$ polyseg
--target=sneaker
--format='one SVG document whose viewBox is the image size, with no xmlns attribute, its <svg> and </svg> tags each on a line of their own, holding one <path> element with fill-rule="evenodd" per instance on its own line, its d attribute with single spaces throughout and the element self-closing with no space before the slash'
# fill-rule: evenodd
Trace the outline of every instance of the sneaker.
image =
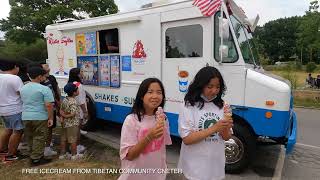
<svg viewBox="0 0 320 180">
<path fill-rule="evenodd" d="M 29 149 L 28 145 L 26 144 L 28 143 L 19 143 L 19 145 L 17 149 L 20 150 L 24 150 L 28 151 Z"/>
<path fill-rule="evenodd" d="M 71 159 L 71 155 L 68 153 L 61 155 L 59 157 L 60 160 L 68 159 Z"/>
<path fill-rule="evenodd" d="M 86 149 L 83 145 L 78 145 L 77 148 L 77 153 L 79 154 L 83 153 Z"/>
<path fill-rule="evenodd" d="M 31 166 L 37 166 L 49 163 L 51 162 L 51 159 L 44 159 L 43 157 L 39 159 L 31 159 Z"/>
<path fill-rule="evenodd" d="M 51 147 L 45 147 L 44 154 L 44 156 L 53 156 L 57 155 L 57 152 L 51 149 Z"/>
<path fill-rule="evenodd" d="M 77 160 L 82 159 L 84 155 L 82 154 L 75 154 L 77 155 L 73 155 L 71 158 L 71 160 Z"/>
<path fill-rule="evenodd" d="M 3 160 L 8 161 L 14 161 L 20 159 L 15 155 L 9 155 L 5 156 L 5 159 Z"/>
<path fill-rule="evenodd" d="M 85 135 L 88 133 L 88 132 L 80 129 L 80 134 Z"/>
</svg>

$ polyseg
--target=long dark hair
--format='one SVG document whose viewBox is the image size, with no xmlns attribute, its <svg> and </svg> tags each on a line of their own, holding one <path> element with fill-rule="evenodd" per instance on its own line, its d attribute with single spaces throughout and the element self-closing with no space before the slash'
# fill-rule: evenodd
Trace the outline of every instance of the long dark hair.
<svg viewBox="0 0 320 180">
<path fill-rule="evenodd" d="M 68 82 L 72 82 L 70 83 L 77 81 L 75 82 L 80 82 L 82 84 L 81 78 L 79 76 L 81 69 L 79 68 L 73 68 L 71 69 L 70 70 L 69 74 L 69 78 Z"/>
<path fill-rule="evenodd" d="M 226 87 L 222 76 L 220 72 L 215 68 L 210 66 L 206 66 L 199 70 L 194 79 L 188 88 L 187 94 L 186 94 L 184 99 L 186 107 L 187 105 L 195 106 L 196 103 L 198 103 L 198 108 L 201 109 L 204 107 L 204 101 L 201 97 L 202 92 L 205 87 L 210 81 L 210 80 L 214 78 L 218 78 L 219 80 L 220 86 L 220 90 L 216 97 L 213 101 L 213 103 L 221 109 L 223 106 L 223 101 L 221 97 L 223 96 L 226 90 Z"/>
<path fill-rule="evenodd" d="M 131 110 L 130 114 L 135 114 L 138 116 L 138 120 L 141 121 L 141 115 L 142 117 L 145 113 L 145 110 L 143 104 L 143 98 L 147 92 L 150 85 L 150 84 L 154 83 L 158 83 L 161 89 L 163 98 L 161 103 L 160 106 L 161 107 L 163 108 L 165 104 L 165 92 L 164 87 L 162 83 L 159 79 L 155 78 L 147 78 L 140 84 L 135 100 L 134 104 Z M 156 112 L 156 109 L 155 110 Z"/>
</svg>

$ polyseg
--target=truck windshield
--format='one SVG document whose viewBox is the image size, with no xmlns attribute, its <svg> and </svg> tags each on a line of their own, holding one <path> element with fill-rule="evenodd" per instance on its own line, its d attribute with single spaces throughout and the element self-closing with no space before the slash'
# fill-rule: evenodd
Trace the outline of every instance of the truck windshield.
<svg viewBox="0 0 320 180">
<path fill-rule="evenodd" d="M 246 28 L 232 15 L 231 14 L 230 18 L 233 28 L 235 32 L 236 37 L 238 41 L 245 63 L 252 64 L 259 66 L 260 64 L 258 59 L 258 55 L 254 44 L 254 39 L 251 33 L 248 32 L 247 28 Z"/>
</svg>

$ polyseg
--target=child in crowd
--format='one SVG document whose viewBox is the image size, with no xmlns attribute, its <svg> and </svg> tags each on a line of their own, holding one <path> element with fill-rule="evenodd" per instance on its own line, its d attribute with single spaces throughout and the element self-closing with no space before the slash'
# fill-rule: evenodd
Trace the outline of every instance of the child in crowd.
<svg viewBox="0 0 320 180">
<path fill-rule="evenodd" d="M 80 133 L 83 134 L 87 134 L 87 131 L 85 131 L 81 130 L 81 126 L 87 123 L 88 119 L 88 110 L 86 104 L 86 93 L 84 89 L 82 84 L 83 74 L 83 70 L 82 70 L 79 68 L 72 68 L 71 70 L 70 68 L 68 83 L 78 83 L 77 85 L 79 90 L 79 94 L 76 98 L 77 102 L 80 107 L 80 120 L 78 132 L 77 147 L 77 149 L 78 153 L 82 153 L 87 149 L 82 145 L 80 143 Z"/>
<path fill-rule="evenodd" d="M 193 82 L 190 85 L 184 99 L 185 103 L 179 115 L 179 133 L 183 141 L 181 147 L 180 156 L 178 166 L 183 172 L 186 178 L 192 180 L 218 180 L 225 178 L 225 140 L 227 140 L 231 137 L 232 131 L 233 121 L 230 115 L 229 105 L 224 107 L 224 102 L 222 98 L 226 89 L 224 81 L 222 76 L 216 68 L 207 66 L 201 69 L 196 75 Z M 229 113 L 224 116 L 224 112 Z"/>
<path fill-rule="evenodd" d="M 71 146 L 72 160 L 76 160 L 82 158 L 84 154 L 77 153 L 77 147 L 78 129 L 80 122 L 80 109 L 75 98 L 75 97 L 79 95 L 79 90 L 77 84 L 78 83 L 67 83 L 64 88 L 64 90 L 67 95 L 67 96 L 63 101 L 61 105 L 61 108 L 60 113 L 62 117 L 60 120 L 62 125 L 61 140 L 61 150 L 60 154 L 59 159 L 63 159 L 68 158 L 67 154 L 66 153 L 66 145 L 68 142 Z"/>
<path fill-rule="evenodd" d="M 39 84 L 46 79 L 45 75 L 46 71 L 39 67 L 32 67 L 28 69 L 28 75 L 32 81 L 22 87 L 20 93 L 23 104 L 22 119 L 25 126 L 25 135 L 27 139 L 30 152 L 31 164 L 32 166 L 36 166 L 44 164 L 51 162 L 49 159 L 44 158 L 44 152 L 47 135 L 48 127 L 51 127 L 53 124 L 53 106 L 54 98 L 52 92 L 49 87 Z"/>
<path fill-rule="evenodd" d="M 165 101 L 165 91 L 162 82 L 155 78 L 148 78 L 142 82 L 138 90 L 135 101 L 130 114 L 126 118 L 122 127 L 121 136 L 120 149 L 121 167 L 128 170 L 133 169 L 166 169 L 166 145 L 172 144 L 169 131 L 169 123 L 161 109 L 164 107 Z M 145 180 L 165 180 L 167 174 L 155 171 L 155 172 L 142 173 L 138 174 L 123 173 L 119 178 L 121 180 Z"/>
</svg>

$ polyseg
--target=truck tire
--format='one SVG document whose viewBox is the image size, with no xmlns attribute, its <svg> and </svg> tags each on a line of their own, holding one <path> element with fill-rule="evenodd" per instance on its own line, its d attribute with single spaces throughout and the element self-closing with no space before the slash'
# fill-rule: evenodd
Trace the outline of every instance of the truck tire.
<svg viewBox="0 0 320 180">
<path fill-rule="evenodd" d="M 226 141 L 225 146 L 226 144 L 225 150 L 226 162 L 225 169 L 227 173 L 234 174 L 239 173 L 246 169 L 248 166 L 252 158 L 254 157 L 256 149 L 256 139 L 254 135 L 252 134 L 247 126 L 237 123 L 235 123 L 233 127 L 233 131 L 234 133 L 231 138 L 230 140 Z"/>
<path fill-rule="evenodd" d="M 87 95 L 86 98 L 88 114 L 88 119 L 86 123 L 84 124 L 82 124 L 82 128 L 80 129 L 87 131 L 91 131 L 95 130 L 96 124 L 96 112 L 95 105 L 93 101 L 90 97 L 90 96 Z"/>
</svg>

